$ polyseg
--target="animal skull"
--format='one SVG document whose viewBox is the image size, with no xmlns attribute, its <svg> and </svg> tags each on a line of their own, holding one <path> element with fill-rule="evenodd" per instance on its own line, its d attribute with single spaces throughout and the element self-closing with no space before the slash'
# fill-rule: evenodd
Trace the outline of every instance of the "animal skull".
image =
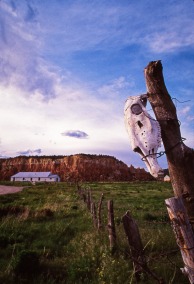
<svg viewBox="0 0 194 284">
<path fill-rule="evenodd" d="M 133 96 L 129 97 L 126 101 L 124 110 L 125 122 L 125 126 L 128 133 L 129 138 L 131 147 L 133 151 L 139 153 L 143 160 L 144 160 L 147 167 L 152 176 L 157 177 L 159 172 L 163 172 L 157 161 L 156 153 L 158 149 L 161 145 L 161 132 L 159 123 L 150 116 L 146 109 L 147 99 L 147 95 L 141 95 L 139 96 Z"/>
</svg>

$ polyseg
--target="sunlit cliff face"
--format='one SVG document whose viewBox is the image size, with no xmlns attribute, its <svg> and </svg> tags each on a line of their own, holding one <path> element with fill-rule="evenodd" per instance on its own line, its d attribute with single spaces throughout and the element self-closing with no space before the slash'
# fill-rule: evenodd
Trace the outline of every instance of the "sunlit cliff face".
<svg viewBox="0 0 194 284">
<path fill-rule="evenodd" d="M 159 124 L 155 119 L 150 116 L 146 109 L 147 100 L 146 95 L 141 95 L 139 96 L 132 96 L 127 99 L 125 104 L 124 111 L 125 123 L 126 129 L 128 133 L 130 144 L 133 151 L 138 153 L 142 158 L 146 165 L 151 175 L 158 178 L 158 173 L 162 170 L 158 163 L 156 155 L 158 149 L 161 145 L 161 132 Z"/>
</svg>

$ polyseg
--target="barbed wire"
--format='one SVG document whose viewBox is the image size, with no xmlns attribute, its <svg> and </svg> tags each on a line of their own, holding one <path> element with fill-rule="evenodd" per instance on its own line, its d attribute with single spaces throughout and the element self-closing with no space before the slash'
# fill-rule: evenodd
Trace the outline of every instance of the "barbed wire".
<svg viewBox="0 0 194 284">
<path fill-rule="evenodd" d="M 170 148 L 164 151 L 160 151 L 160 152 L 153 153 L 146 155 L 141 158 L 142 161 L 146 161 L 146 158 L 150 156 L 156 156 L 156 158 L 159 158 L 165 154 L 169 152 L 179 145 L 181 143 L 187 139 L 182 137 L 181 136 L 181 140 L 173 146 Z"/>
<path fill-rule="evenodd" d="M 182 137 L 181 136 L 181 140 L 173 146 L 170 148 L 164 151 L 156 152 L 158 153 L 151 153 L 147 155 L 144 155 L 141 159 L 142 161 L 146 161 L 146 158 L 150 156 L 156 156 L 156 158 L 159 158 L 165 154 L 171 151 L 172 150 L 181 143 L 187 139 Z M 151 120 L 159 122 L 166 121 L 171 121 L 173 120 L 178 122 L 179 126 L 181 126 L 181 121 L 176 118 L 157 119 L 153 118 L 150 116 L 148 116 L 143 110 L 144 115 Z M 180 101 L 176 98 L 173 98 L 170 96 L 172 100 L 176 100 L 179 103 L 185 103 L 190 101 L 192 100 Z M 144 95 L 143 95 L 144 97 L 146 96 Z M 148 98 L 148 95 L 147 96 Z"/>
</svg>

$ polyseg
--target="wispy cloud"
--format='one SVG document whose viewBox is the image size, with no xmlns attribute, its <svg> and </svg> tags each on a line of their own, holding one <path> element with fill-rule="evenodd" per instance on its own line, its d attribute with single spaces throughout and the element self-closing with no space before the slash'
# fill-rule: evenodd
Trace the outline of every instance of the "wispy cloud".
<svg viewBox="0 0 194 284">
<path fill-rule="evenodd" d="M 194 22 L 192 9 L 193 3 L 186 5 L 181 1 L 175 4 L 161 0 L 157 6 L 152 2 L 146 0 L 138 3 L 134 2 L 123 3 L 112 1 L 101 1 L 100 5 L 94 1 L 74 1 L 69 5 L 64 3 L 62 9 L 60 3 L 55 2 L 47 7 L 47 11 L 50 17 L 51 21 L 44 18 L 39 20 L 44 26 L 42 32 L 45 42 L 49 41 L 50 45 L 47 46 L 48 51 L 57 50 L 58 54 L 64 54 L 64 52 L 71 52 L 95 49 L 100 50 L 109 50 L 113 48 L 117 50 L 130 45 L 137 44 L 147 51 L 151 51 L 157 53 L 167 53 L 187 47 L 192 46 L 194 42 L 193 31 Z M 54 15 L 52 12 L 53 8 L 59 17 L 53 21 Z M 43 6 L 39 13 L 43 13 Z M 61 42 L 57 46 L 56 42 Z"/>
<path fill-rule="evenodd" d="M 143 81 L 143 70 L 145 61 L 155 58 L 159 53 L 161 57 L 168 55 L 171 59 L 172 50 L 176 56 L 185 48 L 190 49 L 194 42 L 193 29 L 194 23 L 192 6 L 183 1 L 170 1 L 160 0 L 158 5 L 149 0 L 141 1 L 47 1 L 49 2 L 35 0 L 23 1 L 0 0 L 0 43 L 1 47 L 0 62 L 0 125 L 2 142 L 0 147 L 15 156 L 15 149 L 30 149 L 18 152 L 29 153 L 37 150 L 37 144 L 43 153 L 71 153 L 77 151 L 84 151 L 82 147 L 88 152 L 98 151 L 104 153 L 118 151 L 118 148 L 128 149 L 127 136 L 124 129 L 123 112 L 124 101 L 130 95 L 135 95 L 146 86 Z M 182 111 L 181 117 L 186 121 L 192 120 L 193 105 L 190 110 L 186 106 Z M 183 83 L 183 75 L 193 84 L 193 73 L 184 69 L 184 74 L 178 73 Z M 169 67 L 175 71 L 173 76 L 177 77 L 177 70 L 174 66 L 174 56 Z M 186 87 L 187 97 L 192 98 L 192 87 Z M 191 61 L 184 57 L 181 66 Z M 78 139 L 64 139 L 64 136 L 71 137 Z M 94 56 L 100 54 L 98 58 Z"/>
<path fill-rule="evenodd" d="M 179 112 L 182 116 L 182 113 L 184 115 L 188 113 L 190 113 L 188 112 L 192 109 L 191 108 L 190 106 L 186 106 L 182 108 Z"/>
<path fill-rule="evenodd" d="M 129 89 L 133 87 L 134 87 L 135 83 L 134 83 L 133 79 L 129 78 L 127 79 L 123 76 L 120 77 L 115 79 L 111 82 L 105 85 L 101 86 L 98 90 L 99 93 L 105 97 L 112 98 L 117 98 L 119 97 L 119 93 L 125 91 L 129 92 Z"/>
<path fill-rule="evenodd" d="M 14 86 L 19 88 L 31 96 L 35 95 L 38 93 L 44 96 L 44 99 L 48 99 L 57 95 L 57 91 L 55 86 L 59 83 L 60 77 L 58 76 L 59 68 L 55 67 L 44 59 L 42 55 L 42 40 L 37 36 L 39 29 L 39 25 L 37 21 L 35 21 L 37 15 L 36 8 L 33 8 L 29 3 L 25 5 L 26 2 L 16 3 L 14 5 L 11 0 L 10 5 L 3 2 L 2 7 L 0 4 L 1 16 L 2 14 L 1 21 L 0 38 L 1 50 L 0 59 L 1 63 L 0 74 L 0 82 L 5 86 Z"/>
<path fill-rule="evenodd" d="M 75 138 L 84 139 L 88 138 L 88 134 L 85 132 L 78 130 L 70 130 L 66 131 L 60 134 L 63 136 L 71 137 Z"/>
<path fill-rule="evenodd" d="M 35 155 L 43 153 L 42 152 L 42 150 L 41 149 L 37 149 L 33 150 L 27 149 L 29 150 L 19 151 L 16 153 L 19 155 Z"/>
</svg>

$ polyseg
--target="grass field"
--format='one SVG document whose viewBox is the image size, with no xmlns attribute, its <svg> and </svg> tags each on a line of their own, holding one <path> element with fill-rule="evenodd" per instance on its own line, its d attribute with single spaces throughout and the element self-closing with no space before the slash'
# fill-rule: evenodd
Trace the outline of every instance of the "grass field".
<svg viewBox="0 0 194 284">
<path fill-rule="evenodd" d="M 130 210 L 138 225 L 145 250 L 146 259 L 149 267 L 159 278 L 163 278 L 166 283 L 183 284 L 189 281 L 181 274 L 180 269 L 183 265 L 179 251 L 168 218 L 164 200 L 173 196 L 171 185 L 167 183 L 157 182 L 136 182 L 134 183 L 102 183 L 82 184 L 84 188 L 91 189 L 93 201 L 98 202 L 103 192 L 104 194 L 102 213 L 103 228 L 99 233 L 93 225 L 92 217 L 84 202 L 79 197 L 76 186 L 65 183 L 28 185 L 22 192 L 0 196 L 0 283 L 43 283 L 47 284 L 62 283 L 73 284 L 86 283 L 123 284 L 135 283 L 133 267 L 130 257 L 128 245 L 121 220 L 126 211 Z M 107 202 L 110 198 L 114 203 L 114 210 L 118 249 L 114 255 L 110 253 L 107 226 Z M 159 283 L 149 276 L 147 280 L 143 278 L 140 283 Z"/>
</svg>

